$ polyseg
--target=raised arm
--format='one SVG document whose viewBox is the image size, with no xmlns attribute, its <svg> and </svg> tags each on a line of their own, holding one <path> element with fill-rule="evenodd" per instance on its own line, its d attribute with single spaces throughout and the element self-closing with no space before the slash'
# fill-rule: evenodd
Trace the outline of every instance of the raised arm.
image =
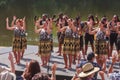
<svg viewBox="0 0 120 80">
<path fill-rule="evenodd" d="M 42 30 L 36 26 L 35 27 L 35 33 L 38 33 Z"/>
<path fill-rule="evenodd" d="M 40 19 L 41 21 L 40 17 L 35 23 L 35 31 L 34 29 L 35 33 L 39 33 L 41 31 L 40 26 L 44 26 L 42 25 L 40 25 Z"/>
<path fill-rule="evenodd" d="M 24 17 L 23 20 L 23 28 L 26 32 L 26 21 L 25 23 L 26 17 Z"/>
<path fill-rule="evenodd" d="M 11 25 L 12 26 L 16 25 L 15 24 L 16 16 L 13 16 L 13 19 Z"/>
<path fill-rule="evenodd" d="M 14 30 L 14 26 L 10 27 L 9 24 L 9 18 L 7 16 L 6 21 L 6 29 L 10 30 Z"/>
<path fill-rule="evenodd" d="M 74 33 L 75 31 L 76 33 L 76 28 L 74 24 L 74 21 L 72 19 L 71 23 L 71 27 Z"/>
<path fill-rule="evenodd" d="M 95 24 L 98 24 L 99 22 L 98 16 L 95 16 L 96 21 Z"/>
</svg>

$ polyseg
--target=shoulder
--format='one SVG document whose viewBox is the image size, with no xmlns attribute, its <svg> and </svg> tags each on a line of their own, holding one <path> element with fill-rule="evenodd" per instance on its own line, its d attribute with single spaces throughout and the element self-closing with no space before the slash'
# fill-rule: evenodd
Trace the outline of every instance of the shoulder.
<svg viewBox="0 0 120 80">
<path fill-rule="evenodd" d="M 77 65 L 77 68 L 81 68 L 82 66 L 88 62 L 89 61 L 81 61 L 81 63 Z"/>
</svg>

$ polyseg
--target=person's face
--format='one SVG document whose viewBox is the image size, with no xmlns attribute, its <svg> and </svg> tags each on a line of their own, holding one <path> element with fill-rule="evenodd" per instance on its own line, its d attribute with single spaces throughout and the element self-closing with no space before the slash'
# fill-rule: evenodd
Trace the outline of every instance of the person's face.
<svg viewBox="0 0 120 80">
<path fill-rule="evenodd" d="M 16 24 L 19 28 L 20 26 L 20 22 L 18 21 L 17 20 Z"/>
<path fill-rule="evenodd" d="M 95 22 L 91 19 L 90 18 L 90 23 L 94 24 L 93 23 Z"/>
<path fill-rule="evenodd" d="M 113 21 L 117 21 L 117 17 L 115 15 L 113 18 Z"/>
<path fill-rule="evenodd" d="M 71 26 L 72 21 L 73 20 L 69 19 L 67 21 L 69 26 L 70 24 Z"/>
</svg>

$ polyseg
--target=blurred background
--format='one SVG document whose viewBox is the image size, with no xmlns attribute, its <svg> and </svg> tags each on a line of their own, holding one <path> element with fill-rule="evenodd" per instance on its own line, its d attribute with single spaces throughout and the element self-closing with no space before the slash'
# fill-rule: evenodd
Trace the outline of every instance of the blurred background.
<svg viewBox="0 0 120 80">
<path fill-rule="evenodd" d="M 107 16 L 109 20 L 111 19 L 114 14 L 120 15 L 120 0 L 0 0 L 0 46 L 11 46 L 12 43 L 13 31 L 9 31 L 4 27 L 6 27 L 5 22 L 6 17 L 9 17 L 11 23 L 12 18 L 14 15 L 18 17 L 19 18 L 23 18 L 24 16 L 26 17 L 27 29 L 28 36 L 27 37 L 29 46 L 30 45 L 37 45 L 38 37 L 39 36 L 35 33 L 34 32 L 34 24 L 33 20 L 34 16 L 39 16 L 40 18 L 42 14 L 45 13 L 49 14 L 49 15 L 51 18 L 53 14 L 57 15 L 61 12 L 65 13 L 66 14 L 70 17 L 74 18 L 79 15 L 81 16 L 81 20 L 85 21 L 87 18 L 88 14 L 90 14 L 97 15 L 99 19 L 103 16 Z M 57 42 L 56 31 L 56 27 L 54 26 L 53 30 L 54 44 L 58 43 Z"/>
</svg>

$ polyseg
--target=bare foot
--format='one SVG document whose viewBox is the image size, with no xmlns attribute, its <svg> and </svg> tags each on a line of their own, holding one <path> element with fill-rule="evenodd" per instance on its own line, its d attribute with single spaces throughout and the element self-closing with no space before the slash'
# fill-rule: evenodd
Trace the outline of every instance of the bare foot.
<svg viewBox="0 0 120 80">
<path fill-rule="evenodd" d="M 63 67 L 66 69 L 68 69 L 68 66 Z"/>
</svg>

